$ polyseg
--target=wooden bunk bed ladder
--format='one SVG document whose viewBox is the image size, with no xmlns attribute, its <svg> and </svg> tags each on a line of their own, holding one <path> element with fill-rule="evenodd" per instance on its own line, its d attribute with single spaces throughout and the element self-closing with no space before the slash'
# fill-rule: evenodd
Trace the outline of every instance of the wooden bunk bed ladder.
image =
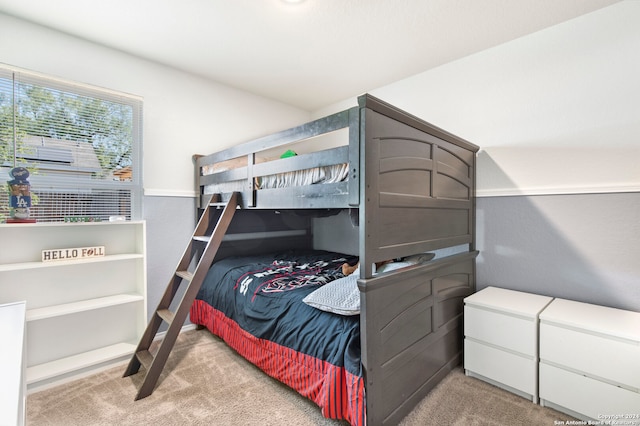
<svg viewBox="0 0 640 426">
<path fill-rule="evenodd" d="M 177 267 L 174 275 L 168 285 L 155 313 L 151 319 L 133 355 L 123 376 L 126 377 L 137 373 L 142 365 L 146 372 L 143 382 L 135 398 L 137 400 L 147 397 L 152 393 L 165 364 L 190 310 L 192 304 L 212 263 L 226 233 L 235 212 L 239 205 L 239 193 L 234 192 L 227 202 L 221 202 L 221 194 L 214 194 L 204 211 L 195 229 L 192 237 Z M 149 349 L 155 338 L 159 328 L 163 322 L 168 323 L 168 328 L 154 356 Z M 183 280 L 187 282 L 182 298 L 174 311 L 170 311 L 170 307 Z M 212 221 L 217 215 L 217 222 L 211 234 L 207 234 Z M 197 242 L 206 242 L 206 246 L 202 251 L 197 249 Z M 193 262 L 197 266 L 190 272 L 189 267 Z"/>
</svg>

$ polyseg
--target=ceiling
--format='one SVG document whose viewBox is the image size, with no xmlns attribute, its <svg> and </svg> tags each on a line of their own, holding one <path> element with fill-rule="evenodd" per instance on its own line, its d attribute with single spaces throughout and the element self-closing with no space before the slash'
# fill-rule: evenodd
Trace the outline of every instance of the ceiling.
<svg viewBox="0 0 640 426">
<path fill-rule="evenodd" d="M 0 12 L 59 30 L 72 35 L 310 111 L 347 99 L 424 71 L 607 6 L 620 0 L 305 0 L 297 4 L 289 4 L 280 0 L 0 0 Z"/>
</svg>

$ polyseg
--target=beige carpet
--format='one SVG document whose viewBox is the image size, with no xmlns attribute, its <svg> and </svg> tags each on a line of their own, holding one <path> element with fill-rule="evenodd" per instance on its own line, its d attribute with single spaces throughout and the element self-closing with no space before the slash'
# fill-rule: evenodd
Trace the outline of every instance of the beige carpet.
<svg viewBox="0 0 640 426">
<path fill-rule="evenodd" d="M 29 426 L 50 425 L 81 426 L 98 425 L 283 425 L 297 426 L 312 425 L 345 426 L 346 422 L 324 419 L 315 405 L 251 365 L 206 330 L 193 331 L 181 334 L 153 395 L 139 401 L 133 400 L 142 375 L 122 378 L 125 366 L 115 368 L 53 388 L 28 395 L 27 401 L 27 422 Z M 461 369 L 456 369 L 441 382 L 401 424 L 404 426 L 448 425 L 554 425 L 554 421 L 571 419 L 565 415 L 538 405 L 478 380 L 465 376 Z"/>
</svg>

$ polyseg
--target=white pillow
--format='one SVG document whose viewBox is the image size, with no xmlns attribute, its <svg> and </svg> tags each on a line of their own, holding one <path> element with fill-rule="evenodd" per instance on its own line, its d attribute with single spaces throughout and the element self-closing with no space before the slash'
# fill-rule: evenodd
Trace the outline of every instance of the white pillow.
<svg viewBox="0 0 640 426">
<path fill-rule="evenodd" d="M 402 261 L 387 263 L 382 265 L 376 269 L 376 273 L 388 272 L 416 264 L 428 262 L 435 257 L 435 253 L 423 253 L 405 257 Z"/>
<path fill-rule="evenodd" d="M 357 285 L 357 281 L 359 277 L 359 265 L 356 270 L 348 276 L 340 278 L 320 287 L 305 297 L 302 301 L 310 306 L 324 311 L 347 316 L 358 315 L 360 312 L 360 292 Z M 383 265 L 375 271 L 375 274 L 392 271 L 401 268 L 429 261 L 436 255 L 432 253 L 421 253 L 421 254 L 410 256 L 399 262 L 392 262 Z"/>
<path fill-rule="evenodd" d="M 409 266 L 416 264 L 414 263 L 403 261 L 399 261 L 401 262 L 393 262 L 384 264 L 377 268 L 375 272 L 376 274 L 381 273 L 388 272 Z"/>
<path fill-rule="evenodd" d="M 418 254 L 412 255 L 404 258 L 403 261 L 409 262 L 413 264 L 423 263 L 427 262 L 431 260 L 435 257 L 435 253 L 420 253 Z"/>
<path fill-rule="evenodd" d="M 357 285 L 357 281 L 359 277 L 359 271 L 357 270 L 348 276 L 334 280 L 329 283 L 322 286 L 311 293 L 304 298 L 303 302 L 312 307 L 325 311 L 347 316 L 358 315 L 360 312 L 360 292 Z"/>
</svg>

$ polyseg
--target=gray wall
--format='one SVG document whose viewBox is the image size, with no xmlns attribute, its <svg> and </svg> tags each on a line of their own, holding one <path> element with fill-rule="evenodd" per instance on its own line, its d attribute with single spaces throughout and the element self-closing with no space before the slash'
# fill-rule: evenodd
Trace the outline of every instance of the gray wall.
<svg viewBox="0 0 640 426">
<path fill-rule="evenodd" d="M 490 285 L 624 309 L 640 311 L 640 193 L 491 197 L 477 198 L 477 247 L 480 251 L 477 263 L 477 276 L 478 290 Z M 189 197 L 147 197 L 144 208 L 147 228 L 148 270 L 148 315 L 153 312 L 172 275 L 195 226 L 195 202 Z M 330 225 L 318 227 L 332 232 L 320 232 L 315 241 L 318 248 L 357 253 L 357 228 L 353 227 L 347 214 L 320 219 Z"/>
<path fill-rule="evenodd" d="M 313 220 L 314 246 L 315 249 L 332 251 L 348 254 L 357 255 L 359 251 L 359 229 L 353 222 L 350 217 L 349 212 L 345 210 L 336 215 Z"/>
<path fill-rule="evenodd" d="M 147 223 L 147 304 L 148 320 L 154 312 L 161 298 L 174 273 L 178 263 L 195 229 L 195 200 L 190 197 L 167 197 L 145 196 L 144 201 L 144 218 Z"/>
<path fill-rule="evenodd" d="M 607 194 L 496 197 L 477 198 L 477 234 L 480 253 L 477 263 L 478 290 L 490 285 L 630 310 L 640 311 L 640 214 L 640 193 L 615 193 Z"/>
</svg>

